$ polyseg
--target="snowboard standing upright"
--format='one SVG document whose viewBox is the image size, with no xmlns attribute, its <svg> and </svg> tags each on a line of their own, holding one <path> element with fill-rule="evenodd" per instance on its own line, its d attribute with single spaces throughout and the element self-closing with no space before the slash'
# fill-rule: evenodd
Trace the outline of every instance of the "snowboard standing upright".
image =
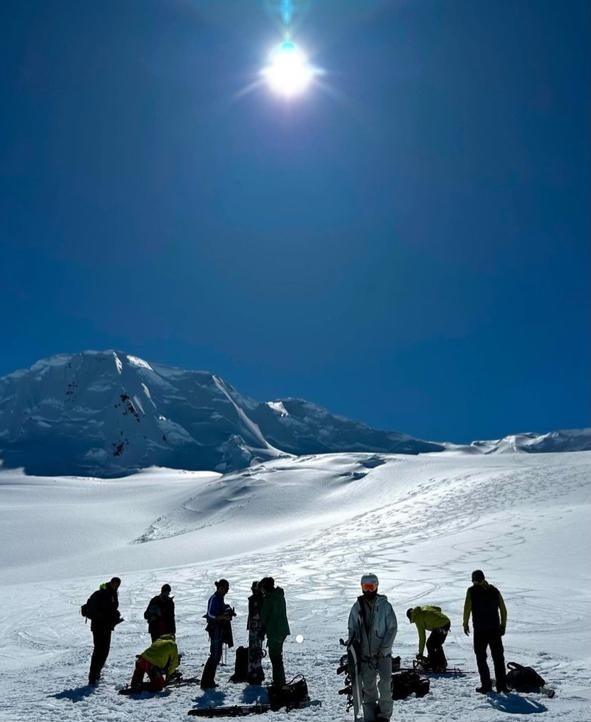
<svg viewBox="0 0 591 722">
<path fill-rule="evenodd" d="M 264 673 L 262 667 L 263 650 L 262 641 L 259 629 L 249 629 L 248 656 L 248 679 L 250 683 L 259 684 L 264 680 Z"/>
<path fill-rule="evenodd" d="M 262 596 L 259 587 L 259 582 L 255 581 L 251 585 L 252 594 L 249 598 L 248 603 L 249 612 L 247 626 L 249 636 L 248 647 L 248 680 L 250 684 L 261 684 L 265 676 L 262 668 L 263 648 L 263 638 L 261 616 Z"/>
</svg>

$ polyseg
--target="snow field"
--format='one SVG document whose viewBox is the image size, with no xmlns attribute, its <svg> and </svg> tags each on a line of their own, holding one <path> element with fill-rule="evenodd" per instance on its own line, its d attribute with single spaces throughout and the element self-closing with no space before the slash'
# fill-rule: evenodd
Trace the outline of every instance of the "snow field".
<svg viewBox="0 0 591 722">
<path fill-rule="evenodd" d="M 160 696 L 135 699 L 118 696 L 115 688 L 129 682 L 136 654 L 150 644 L 142 614 L 149 599 L 165 581 L 171 584 L 177 607 L 178 635 L 185 675 L 199 674 L 209 649 L 202 616 L 215 579 L 225 575 L 232 584 L 227 599 L 239 613 L 233 625 L 236 645 L 246 643 L 247 598 L 252 580 L 271 574 L 285 590 L 292 633 L 285 645 L 286 673 L 305 673 L 312 697 L 322 701 L 322 706 L 288 713 L 291 720 L 352 720 L 338 691 L 344 680 L 335 673 L 350 607 L 358 593 L 361 572 L 375 571 L 397 614 L 399 629 L 393 652 L 409 663 L 417 651 L 417 629 L 406 621 L 405 609 L 420 602 L 440 604 L 453 622 L 445 649 L 450 662 L 475 672 L 471 640 L 463 635 L 461 624 L 463 602 L 472 569 L 480 567 L 504 595 L 509 615 L 505 658 L 534 666 L 558 692 L 552 701 L 537 695 L 476 696 L 477 674 L 455 679 L 434 679 L 427 697 L 395 702 L 394 720 L 468 720 L 498 722 L 509 712 L 514 720 L 542 712 L 545 720 L 590 721 L 591 621 L 590 548 L 591 452 L 546 455 L 467 456 L 444 454 L 409 457 L 368 454 L 339 454 L 274 461 L 227 477 L 156 469 L 130 478 L 115 480 L 28 477 L 12 472 L 0 472 L 0 537 L 3 602 L 0 612 L 0 720 L 14 722 L 33 720 L 129 720 L 133 722 L 179 720 L 196 705 L 257 701 L 261 690 L 226 682 L 233 670 L 234 654 L 216 676 L 221 688 L 205 699 L 199 688 L 172 689 Z M 126 621 L 114 631 L 111 653 L 98 689 L 85 688 L 92 638 L 78 609 L 97 585 L 114 574 L 121 576 L 120 609 Z"/>
</svg>

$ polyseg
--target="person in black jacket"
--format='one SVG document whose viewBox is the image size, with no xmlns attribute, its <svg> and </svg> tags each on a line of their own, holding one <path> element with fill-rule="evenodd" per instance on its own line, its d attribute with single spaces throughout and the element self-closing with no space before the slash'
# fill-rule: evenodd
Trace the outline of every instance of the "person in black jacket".
<svg viewBox="0 0 591 722">
<path fill-rule="evenodd" d="M 89 684 L 94 686 L 98 683 L 102 669 L 107 659 L 110 650 L 111 634 L 116 625 L 123 621 L 118 610 L 118 592 L 121 582 L 120 578 L 114 576 L 109 582 L 102 584 L 99 589 L 92 594 L 86 605 L 87 615 L 91 620 L 91 629 L 94 645 L 89 674 Z"/>
<path fill-rule="evenodd" d="M 470 613 L 472 617 L 474 636 L 474 647 L 481 684 L 475 691 L 485 694 L 493 690 L 489 667 L 487 663 L 487 647 L 490 647 L 491 654 L 494 666 L 497 692 L 507 692 L 504 653 L 502 637 L 505 633 L 507 617 L 507 611 L 502 595 L 498 589 L 486 581 L 484 574 L 481 570 L 474 570 L 472 574 L 472 586 L 468 588 L 465 601 L 463 619 L 464 633 L 468 636 L 470 632 L 469 623 Z"/>
<path fill-rule="evenodd" d="M 153 642 L 161 636 L 165 634 L 176 635 L 175 612 L 173 597 L 170 596 L 171 588 L 169 584 L 163 584 L 160 594 L 151 599 L 144 613 L 144 617 L 148 623 L 148 630 L 151 636 Z"/>
</svg>

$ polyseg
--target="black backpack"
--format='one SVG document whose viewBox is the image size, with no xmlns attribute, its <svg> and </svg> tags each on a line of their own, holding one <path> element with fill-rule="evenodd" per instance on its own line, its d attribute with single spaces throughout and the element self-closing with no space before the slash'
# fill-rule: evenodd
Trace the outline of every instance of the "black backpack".
<svg viewBox="0 0 591 722">
<path fill-rule="evenodd" d="M 245 682 L 249 682 L 248 671 L 248 647 L 240 646 L 236 649 L 235 668 L 234 674 L 230 677 L 230 681 L 236 683 Z"/>
<path fill-rule="evenodd" d="M 283 707 L 289 710 L 304 706 L 309 700 L 308 689 L 306 681 L 303 675 L 297 675 L 288 683 L 284 685 L 271 685 L 267 687 L 267 691 L 271 710 L 276 711 Z"/>
<path fill-rule="evenodd" d="M 509 662 L 507 666 L 509 670 L 506 677 L 507 685 L 512 689 L 519 692 L 539 692 L 540 688 L 545 685 L 545 681 L 532 667 L 526 667 L 514 662 Z"/>
<path fill-rule="evenodd" d="M 93 593 L 88 599 L 86 603 L 82 605 L 80 609 L 81 615 L 87 619 L 93 620 L 96 610 L 96 601 L 95 596 L 96 592 Z"/>
<path fill-rule="evenodd" d="M 417 697 L 423 697 L 429 692 L 430 684 L 429 679 L 421 675 L 417 671 L 404 670 L 393 672 L 391 684 L 392 694 L 392 699 L 397 700 L 404 699 L 415 693 Z"/>
</svg>

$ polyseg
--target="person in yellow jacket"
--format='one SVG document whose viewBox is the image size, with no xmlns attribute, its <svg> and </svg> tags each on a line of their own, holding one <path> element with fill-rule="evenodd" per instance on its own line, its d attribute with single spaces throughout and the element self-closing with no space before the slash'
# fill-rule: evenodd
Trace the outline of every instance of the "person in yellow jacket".
<svg viewBox="0 0 591 722">
<path fill-rule="evenodd" d="M 161 691 L 166 683 L 177 669 L 180 663 L 178 650 L 174 635 L 170 634 L 165 634 L 156 639 L 147 649 L 138 656 L 131 682 L 131 688 L 141 690 L 144 676 L 148 675 L 150 681 L 148 691 Z"/>
<path fill-rule="evenodd" d="M 442 672 L 447 669 L 447 660 L 443 649 L 443 645 L 450 629 L 450 620 L 442 611 L 440 607 L 436 606 L 423 605 L 408 609 L 406 613 L 410 623 L 416 624 L 419 637 L 419 649 L 416 659 L 422 661 L 426 661 L 431 671 Z M 423 657 L 425 643 L 428 651 L 427 660 Z M 426 641 L 426 630 L 432 632 Z"/>
</svg>

